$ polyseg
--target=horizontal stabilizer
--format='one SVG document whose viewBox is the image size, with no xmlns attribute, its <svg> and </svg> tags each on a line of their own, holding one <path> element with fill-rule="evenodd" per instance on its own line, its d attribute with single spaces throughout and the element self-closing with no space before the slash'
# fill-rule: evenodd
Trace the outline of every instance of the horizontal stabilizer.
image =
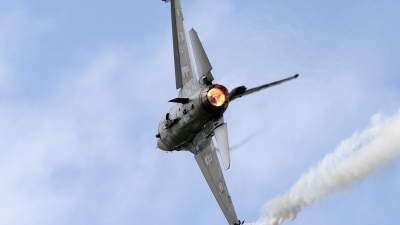
<svg viewBox="0 0 400 225">
<path fill-rule="evenodd" d="M 249 89 L 248 89 L 244 86 L 242 86 L 235 88 L 230 92 L 229 97 L 229 101 L 233 101 L 235 99 L 248 95 L 261 90 L 289 81 L 293 79 L 296 79 L 299 75 L 297 74 L 291 77 L 274 82 L 257 87 Z"/>
<path fill-rule="evenodd" d="M 198 73 L 198 77 L 201 78 L 204 76 L 206 77 L 208 82 L 210 82 L 214 79 L 211 73 L 209 72 L 213 69 L 212 68 L 211 64 L 207 56 L 203 47 L 202 43 L 201 43 L 196 31 L 192 28 L 189 32 L 193 50 L 195 58 Z"/>
<path fill-rule="evenodd" d="M 181 103 L 184 104 L 189 102 L 189 98 L 177 98 L 173 99 L 167 102 Z"/>
<path fill-rule="evenodd" d="M 223 124 L 217 127 L 214 131 L 215 136 L 217 143 L 221 156 L 222 161 L 225 169 L 226 170 L 230 168 L 230 158 L 229 147 L 228 134 L 227 125 L 228 124 L 224 123 Z"/>
</svg>

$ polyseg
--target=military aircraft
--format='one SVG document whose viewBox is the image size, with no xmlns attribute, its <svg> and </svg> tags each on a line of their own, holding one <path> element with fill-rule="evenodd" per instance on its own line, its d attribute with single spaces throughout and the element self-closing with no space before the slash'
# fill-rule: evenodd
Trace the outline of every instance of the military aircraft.
<svg viewBox="0 0 400 225">
<path fill-rule="evenodd" d="M 225 170 L 229 169 L 230 165 L 230 159 L 227 124 L 224 120 L 223 114 L 228 107 L 229 103 L 236 99 L 279 84 L 297 78 L 298 74 L 288 78 L 254 88 L 248 89 L 244 86 L 240 86 L 235 88 L 229 92 L 223 85 L 211 83 L 215 79 L 211 73 L 212 67 L 203 47 L 195 30 L 191 29 L 189 33 L 196 63 L 198 79 L 196 78 L 193 63 L 189 49 L 180 0 L 162 0 L 167 3 L 171 1 L 172 26 L 176 89 L 180 89 L 178 98 L 175 98 L 169 101 L 177 104 L 164 115 L 159 123 L 157 137 L 157 147 L 162 150 L 167 151 L 189 151 L 195 155 L 194 157 L 198 164 L 208 184 L 227 220 L 230 225 L 237 225 L 244 224 L 237 217 L 218 159 L 212 138 L 214 135 L 216 140 Z"/>
</svg>

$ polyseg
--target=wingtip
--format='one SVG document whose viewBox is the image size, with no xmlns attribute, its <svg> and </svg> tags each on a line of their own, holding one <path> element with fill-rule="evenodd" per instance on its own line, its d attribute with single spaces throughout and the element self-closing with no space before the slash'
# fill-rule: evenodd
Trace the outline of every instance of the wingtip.
<svg viewBox="0 0 400 225">
<path fill-rule="evenodd" d="M 299 74 L 297 74 L 293 77 L 296 78 L 300 77 L 299 76 Z"/>
<path fill-rule="evenodd" d="M 197 33 L 195 29 L 193 28 L 192 27 L 189 31 L 190 37 L 192 40 L 192 36 L 193 34 L 197 35 Z"/>
<path fill-rule="evenodd" d="M 245 221 L 246 220 L 240 221 L 239 219 L 238 223 L 234 223 L 234 225 L 243 225 Z"/>
<path fill-rule="evenodd" d="M 231 169 L 230 168 L 230 163 L 226 166 L 225 164 L 224 166 L 225 170 Z"/>
</svg>

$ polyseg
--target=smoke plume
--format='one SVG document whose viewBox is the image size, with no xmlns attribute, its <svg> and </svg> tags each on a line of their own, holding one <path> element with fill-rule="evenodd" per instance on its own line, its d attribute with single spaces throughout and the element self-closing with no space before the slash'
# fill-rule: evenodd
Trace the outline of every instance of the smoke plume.
<svg viewBox="0 0 400 225">
<path fill-rule="evenodd" d="M 262 214 L 260 218 L 254 225 L 278 225 L 287 219 L 294 220 L 299 212 L 305 207 L 311 206 L 315 203 L 324 198 L 328 198 L 334 194 L 348 191 L 351 184 L 355 181 L 361 180 L 379 167 L 392 163 L 400 156 L 400 111 L 392 117 L 385 117 L 379 114 L 372 117 L 370 125 L 362 132 L 353 134 L 353 136 L 341 142 L 335 151 L 325 156 L 320 163 L 301 176 L 299 180 L 287 191 L 264 205 L 261 211 Z"/>
</svg>

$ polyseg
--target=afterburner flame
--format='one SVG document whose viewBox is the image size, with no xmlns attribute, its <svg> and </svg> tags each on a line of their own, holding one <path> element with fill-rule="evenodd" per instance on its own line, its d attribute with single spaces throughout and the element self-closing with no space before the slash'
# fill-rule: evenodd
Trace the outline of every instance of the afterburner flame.
<svg viewBox="0 0 400 225">
<path fill-rule="evenodd" d="M 222 90 L 217 87 L 214 87 L 208 91 L 207 96 L 208 99 L 211 104 L 218 107 L 224 104 L 227 97 L 223 90 Z"/>
</svg>

